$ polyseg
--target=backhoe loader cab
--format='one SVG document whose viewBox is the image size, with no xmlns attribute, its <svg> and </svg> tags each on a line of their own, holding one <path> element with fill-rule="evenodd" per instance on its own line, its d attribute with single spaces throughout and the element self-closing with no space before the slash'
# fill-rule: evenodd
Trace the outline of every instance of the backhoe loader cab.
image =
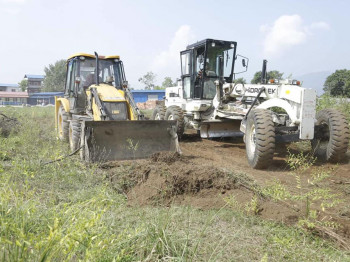
<svg viewBox="0 0 350 262">
<path fill-rule="evenodd" d="M 86 54 L 77 54 L 70 57 L 67 62 L 67 69 L 65 89 L 65 96 L 69 99 L 71 107 L 70 108 L 70 113 L 80 113 L 84 111 L 86 107 L 87 100 L 85 96 L 86 91 L 92 86 L 98 84 L 102 84 L 112 86 L 119 90 L 123 90 L 123 86 L 126 82 L 123 66 L 122 62 L 118 56 L 99 57 L 97 65 L 96 62 L 96 57 Z"/>
<path fill-rule="evenodd" d="M 229 83 L 232 83 L 233 77 L 237 42 L 225 41 L 209 39 L 204 40 L 188 46 L 186 50 L 181 52 L 181 63 L 182 73 L 181 77 L 183 86 L 183 99 L 195 99 L 212 100 L 216 94 L 216 87 L 215 82 L 216 80 Z"/>
<path fill-rule="evenodd" d="M 175 121 L 151 121 L 143 120 L 143 115 L 136 105 L 127 85 L 122 62 L 118 56 L 102 56 L 79 53 L 68 58 L 67 63 L 65 90 L 64 97 L 55 99 L 55 114 L 57 134 L 59 139 L 69 141 L 71 151 L 76 152 L 80 150 L 82 160 L 90 161 L 101 161 L 145 158 L 156 152 L 163 151 L 179 151 L 177 139 Z"/>
</svg>

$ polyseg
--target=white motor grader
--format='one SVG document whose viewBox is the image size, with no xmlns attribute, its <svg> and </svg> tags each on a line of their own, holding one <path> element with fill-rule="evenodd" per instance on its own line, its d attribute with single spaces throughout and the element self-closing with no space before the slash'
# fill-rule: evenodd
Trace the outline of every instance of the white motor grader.
<svg viewBox="0 0 350 262">
<path fill-rule="evenodd" d="M 318 158 L 326 161 L 337 162 L 343 160 L 348 147 L 349 139 L 349 126 L 344 115 L 333 109 L 322 110 L 316 114 L 316 90 L 302 87 L 299 81 L 293 80 L 266 80 L 266 60 L 264 60 L 261 80 L 261 84 L 245 84 L 235 82 L 234 75 L 241 72 L 235 72 L 235 63 L 240 57 L 245 72 L 248 66 L 248 59 L 236 54 L 237 42 L 207 39 L 188 46 L 186 50 L 181 52 L 181 80 L 176 87 L 170 87 L 166 89 L 165 103 L 156 107 L 153 113 L 153 120 L 177 120 L 177 132 L 180 138 L 186 129 L 195 129 L 204 138 L 243 136 L 245 142 L 248 161 L 251 167 L 258 169 L 263 169 L 269 166 L 273 158 L 276 143 L 284 143 L 301 140 L 311 140 L 313 151 Z"/>
</svg>

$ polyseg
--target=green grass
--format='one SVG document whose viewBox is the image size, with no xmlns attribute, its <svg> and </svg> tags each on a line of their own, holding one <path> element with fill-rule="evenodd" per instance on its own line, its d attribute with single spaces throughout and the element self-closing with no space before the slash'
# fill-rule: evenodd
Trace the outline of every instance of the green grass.
<svg viewBox="0 0 350 262">
<path fill-rule="evenodd" d="M 346 117 L 350 125 L 350 102 L 347 101 L 348 98 L 339 97 L 337 98 L 329 96 L 331 95 L 325 94 L 324 93 L 317 101 L 317 111 L 322 110 L 320 109 L 332 108 L 336 109 L 343 113 Z"/>
<path fill-rule="evenodd" d="M 53 108 L 1 108 L 1 112 L 18 118 L 21 123 L 18 133 L 0 140 L 0 261 L 168 261 L 333 261 L 350 261 L 349 253 L 336 248 L 332 243 L 295 228 L 288 227 L 243 214 L 228 208 L 217 210 L 201 210 L 190 207 L 128 207 L 125 197 L 112 188 L 104 172 L 96 166 L 83 163 L 75 156 L 47 165 L 42 163 L 62 157 L 68 153 L 68 145 L 55 139 Z"/>
</svg>

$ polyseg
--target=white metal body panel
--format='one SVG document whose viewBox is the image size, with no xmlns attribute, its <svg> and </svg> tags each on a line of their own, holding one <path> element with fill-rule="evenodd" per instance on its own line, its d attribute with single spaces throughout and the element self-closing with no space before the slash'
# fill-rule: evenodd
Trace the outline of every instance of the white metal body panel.
<svg viewBox="0 0 350 262">
<path fill-rule="evenodd" d="M 315 116 L 316 114 L 316 91 L 312 89 L 304 89 L 303 92 L 302 100 L 302 104 L 300 112 L 300 124 L 299 128 L 300 132 L 299 138 L 302 139 L 313 139 L 314 137 Z"/>
<path fill-rule="evenodd" d="M 314 127 L 316 111 L 316 90 L 305 88 L 287 83 L 271 84 L 266 85 L 256 84 L 231 84 L 227 83 L 223 85 L 224 93 L 227 97 L 232 97 L 233 101 L 245 97 L 255 98 L 264 86 L 265 90 L 260 96 L 264 101 L 256 107 L 266 109 L 274 107 L 279 107 L 284 109 L 287 113 L 290 119 L 287 126 L 299 126 L 299 139 L 313 139 L 314 135 Z M 183 109 L 187 115 L 192 115 L 192 119 L 196 121 L 195 123 L 191 120 L 192 125 L 197 126 L 200 121 L 209 120 L 213 120 L 217 118 L 232 119 L 242 119 L 244 115 L 244 111 L 248 111 L 248 109 L 242 109 L 243 112 L 224 111 L 222 101 L 219 101 L 217 95 L 211 100 L 183 99 L 182 86 L 171 87 L 166 89 L 166 97 L 165 106 L 178 105 Z M 206 114 L 206 111 L 211 107 L 214 109 L 212 113 Z"/>
</svg>

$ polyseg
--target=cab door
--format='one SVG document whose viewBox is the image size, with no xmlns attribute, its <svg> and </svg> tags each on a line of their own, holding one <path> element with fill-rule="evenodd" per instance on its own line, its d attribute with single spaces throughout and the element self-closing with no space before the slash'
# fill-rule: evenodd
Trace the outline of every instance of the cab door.
<svg viewBox="0 0 350 262">
<path fill-rule="evenodd" d="M 79 60 L 75 59 L 71 59 L 73 60 L 70 60 L 67 66 L 66 84 L 65 89 L 65 96 L 68 98 L 70 106 L 70 112 L 73 113 L 80 113 L 85 110 L 85 105 L 86 101 L 84 91 L 81 90 L 80 85 L 80 81 L 76 80 L 79 79 L 79 75 L 80 77 L 78 66 L 79 68 Z"/>
<path fill-rule="evenodd" d="M 183 98 L 187 100 L 193 98 L 194 83 L 192 73 L 193 69 L 192 68 L 193 63 L 192 61 L 193 55 L 193 51 L 191 50 L 185 50 L 187 51 L 183 51 L 180 53 L 181 59 L 181 77 L 183 89 Z"/>
<path fill-rule="evenodd" d="M 73 59 L 69 61 L 67 65 L 67 69 L 65 85 L 65 96 L 68 100 L 70 105 L 70 109 L 71 113 L 74 111 L 75 105 L 74 86 L 74 68 L 75 60 Z"/>
</svg>

